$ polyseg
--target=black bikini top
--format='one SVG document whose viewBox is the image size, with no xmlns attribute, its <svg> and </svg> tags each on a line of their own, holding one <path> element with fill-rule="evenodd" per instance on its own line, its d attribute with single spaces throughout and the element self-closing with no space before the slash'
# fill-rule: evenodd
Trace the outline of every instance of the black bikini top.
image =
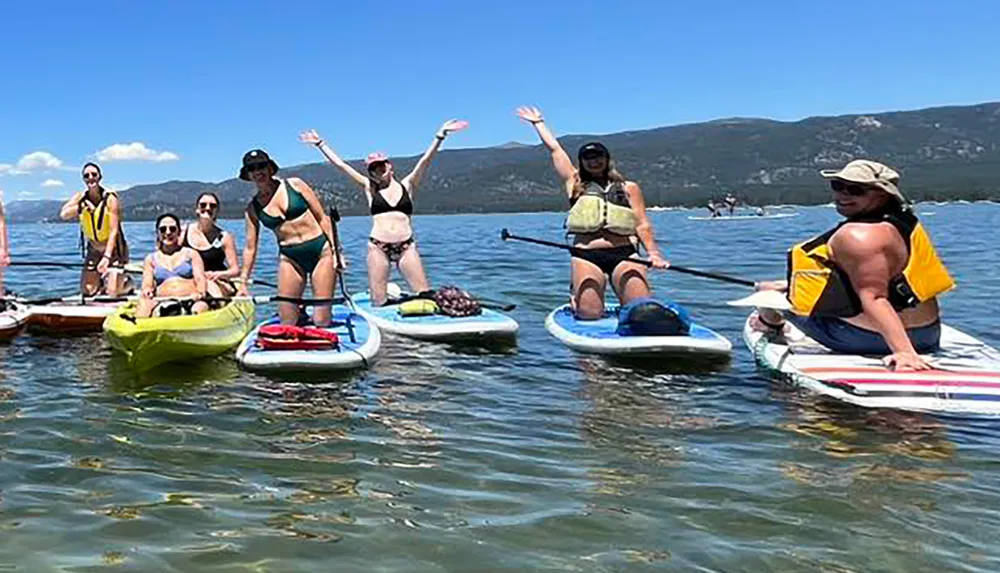
<svg viewBox="0 0 1000 573">
<path fill-rule="evenodd" d="M 405 187 L 400 183 L 403 191 L 399 201 L 394 205 L 390 205 L 382 194 L 382 190 L 377 190 L 372 193 L 372 200 L 370 208 L 371 214 L 373 216 L 384 213 L 395 211 L 400 212 L 408 216 L 412 216 L 413 210 L 413 204 L 409 193 Z"/>
</svg>

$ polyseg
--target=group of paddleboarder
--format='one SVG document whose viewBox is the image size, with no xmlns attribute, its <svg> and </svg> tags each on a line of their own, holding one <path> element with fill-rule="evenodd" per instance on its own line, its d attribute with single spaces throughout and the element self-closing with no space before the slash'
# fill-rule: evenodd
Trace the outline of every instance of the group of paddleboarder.
<svg viewBox="0 0 1000 573">
<path fill-rule="evenodd" d="M 900 174 L 880 162 L 858 159 L 837 170 L 823 170 L 842 221 L 837 227 L 791 248 L 786 280 L 758 283 L 757 289 L 785 292 L 792 312 L 760 308 L 752 326 L 775 338 L 785 335 L 788 322 L 821 344 L 839 353 L 884 355 L 886 363 L 900 369 L 925 369 L 930 367 L 918 353 L 936 350 L 941 336 L 937 296 L 955 285 L 898 185 Z M 346 261 L 337 233 L 319 194 L 299 177 L 280 177 L 279 165 L 261 148 L 244 154 L 238 177 L 253 184 L 256 190 L 245 209 L 246 235 L 240 262 L 234 237 L 216 225 L 221 201 L 214 193 L 201 193 L 195 204 L 196 222 L 183 226 L 178 216 L 167 212 L 156 218 L 156 250 L 144 259 L 138 316 L 151 316 L 163 297 L 186 297 L 190 302 L 187 312 L 202 312 L 213 298 L 247 294 L 255 266 L 261 223 L 275 234 L 279 249 L 277 292 L 286 299 L 301 299 L 308 281 L 317 299 L 332 299 Z M 619 171 L 610 150 L 597 140 L 579 147 L 575 163 L 562 147 L 538 107 L 520 107 L 515 114 L 533 127 L 547 150 L 568 202 L 567 230 L 572 237 L 570 269 L 571 307 L 578 320 L 595 320 L 605 315 L 605 293 L 609 285 L 622 304 L 651 297 L 648 269 L 668 269 L 670 264 L 658 246 L 640 186 Z M 303 132 L 299 140 L 314 147 L 363 191 L 373 220 L 367 248 L 368 287 L 373 305 L 385 304 L 391 267 L 396 266 L 414 294 L 429 291 L 430 285 L 418 251 L 412 224 L 415 195 L 432 161 L 447 136 L 468 126 L 464 120 L 445 121 L 411 172 L 399 178 L 389 157 L 380 151 L 367 155 L 363 174 L 344 161 L 314 129 Z M 84 261 L 80 282 L 83 295 L 122 295 L 134 290 L 126 271 L 130 250 L 123 231 L 121 201 L 116 193 L 101 186 L 101 167 L 89 162 L 81 171 L 86 189 L 72 196 L 59 211 L 63 220 L 79 220 Z M 282 324 L 295 324 L 301 311 L 297 304 L 285 303 L 278 307 Z M 0 265 L 9 265 L 9 251 L 3 214 L 0 206 Z M 330 324 L 330 306 L 316 306 L 312 319 L 318 327 Z M 723 202 L 732 214 L 738 201 L 729 193 Z"/>
</svg>

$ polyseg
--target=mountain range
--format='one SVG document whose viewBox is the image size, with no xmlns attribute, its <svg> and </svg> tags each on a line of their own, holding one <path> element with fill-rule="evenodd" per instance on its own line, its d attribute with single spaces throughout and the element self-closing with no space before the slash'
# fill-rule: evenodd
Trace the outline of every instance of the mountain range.
<svg viewBox="0 0 1000 573">
<path fill-rule="evenodd" d="M 559 139 L 572 157 L 584 142 L 597 139 L 607 144 L 623 175 L 640 183 L 648 206 L 700 205 L 729 191 L 748 204 L 816 204 L 830 201 L 828 187 L 818 175 L 819 169 L 840 167 L 854 158 L 872 158 L 890 165 L 902 173 L 901 188 L 915 200 L 1000 199 L 1000 101 L 984 104 L 784 121 L 750 118 L 735 118 L 603 135 L 567 135 Z M 416 198 L 416 213 L 465 213 L 563 210 L 567 205 L 547 152 L 540 146 L 513 142 L 490 148 L 445 150 L 436 158 Z M 254 191 L 251 184 L 235 178 L 220 182 L 178 181 L 136 186 L 121 193 L 127 220 L 151 219 L 164 211 L 188 213 L 201 191 L 215 191 L 223 201 L 222 217 L 238 217 Z M 368 206 L 362 193 L 338 170 L 325 162 L 283 167 L 279 176 L 299 176 L 312 185 L 327 204 L 335 203 L 343 214 L 365 214 Z M 53 220 L 57 217 L 60 201 L 16 201 L 7 206 L 9 217 L 15 221 Z M 408 173 L 419 157 L 393 158 L 397 173 Z M 351 163 L 363 172 L 360 160 Z"/>
</svg>

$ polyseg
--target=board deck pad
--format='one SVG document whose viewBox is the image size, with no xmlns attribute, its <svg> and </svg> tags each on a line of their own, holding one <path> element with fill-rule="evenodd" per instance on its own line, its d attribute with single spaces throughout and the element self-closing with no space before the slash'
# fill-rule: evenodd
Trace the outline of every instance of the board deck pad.
<svg viewBox="0 0 1000 573">
<path fill-rule="evenodd" d="M 885 366 L 879 356 L 867 356 L 836 354 L 808 338 L 792 326 L 786 343 L 771 342 L 765 335 L 750 328 L 752 314 L 744 326 L 744 339 L 758 364 L 785 377 L 794 384 L 842 401 L 865 407 L 973 414 L 1000 415 L 1000 352 L 977 339 L 947 325 L 941 325 L 941 350 L 925 356 L 935 369 L 924 371 L 894 371 Z"/>
</svg>

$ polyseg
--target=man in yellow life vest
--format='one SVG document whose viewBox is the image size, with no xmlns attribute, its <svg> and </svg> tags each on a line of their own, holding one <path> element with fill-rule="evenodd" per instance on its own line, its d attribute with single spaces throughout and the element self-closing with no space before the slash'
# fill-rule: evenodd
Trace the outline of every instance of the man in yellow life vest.
<svg viewBox="0 0 1000 573">
<path fill-rule="evenodd" d="M 88 162 L 81 173 L 87 189 L 73 195 L 61 208 L 60 217 L 64 220 L 78 219 L 86 245 L 80 283 L 82 295 L 89 296 L 103 294 L 114 296 L 125 294 L 132 289 L 131 281 L 124 273 L 124 268 L 129 259 L 129 251 L 121 226 L 120 202 L 115 192 L 104 189 L 100 184 L 102 174 L 98 165 Z"/>
<path fill-rule="evenodd" d="M 788 253 L 788 280 L 760 283 L 757 290 L 779 290 L 787 293 L 792 312 L 785 315 L 770 309 L 760 309 L 752 327 L 779 336 L 783 333 L 786 319 L 815 341 L 839 353 L 884 356 L 885 365 L 899 369 L 923 370 L 932 368 L 918 353 L 932 352 L 939 347 L 940 323 L 937 296 L 955 286 L 923 227 L 911 210 L 907 199 L 898 187 L 899 173 L 884 165 L 870 160 L 854 160 L 840 170 L 822 170 L 822 176 L 829 179 L 837 211 L 847 219 L 830 231 L 795 246 Z"/>
</svg>

